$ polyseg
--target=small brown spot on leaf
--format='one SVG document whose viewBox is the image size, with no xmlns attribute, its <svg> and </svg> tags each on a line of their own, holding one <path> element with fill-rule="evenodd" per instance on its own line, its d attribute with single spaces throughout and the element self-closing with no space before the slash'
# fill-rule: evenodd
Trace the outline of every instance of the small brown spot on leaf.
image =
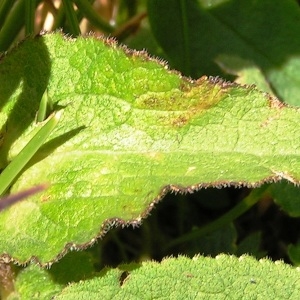
<svg viewBox="0 0 300 300">
<path fill-rule="evenodd" d="M 176 126 L 177 127 L 181 127 L 185 125 L 187 125 L 185 124 L 189 121 L 188 120 L 185 116 L 179 116 L 178 118 L 174 119 L 172 125 Z"/>
<path fill-rule="evenodd" d="M 185 276 L 189 278 L 193 278 L 195 276 L 193 274 L 189 273 L 185 273 Z"/>
<path fill-rule="evenodd" d="M 281 109 L 286 106 L 285 104 L 278 99 L 274 97 L 271 97 L 270 95 L 269 100 L 269 105 L 271 108 L 280 109 Z"/>
</svg>

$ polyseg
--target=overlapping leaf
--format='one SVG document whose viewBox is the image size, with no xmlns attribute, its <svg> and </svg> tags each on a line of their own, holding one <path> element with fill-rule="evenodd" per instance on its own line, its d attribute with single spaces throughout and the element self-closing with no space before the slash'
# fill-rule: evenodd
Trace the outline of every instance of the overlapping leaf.
<svg viewBox="0 0 300 300">
<path fill-rule="evenodd" d="M 263 85 L 269 88 L 285 102 L 295 105 L 300 105 L 299 88 L 300 41 L 298 37 L 300 32 L 300 13 L 298 4 L 294 1 L 268 0 L 259 1 L 237 0 L 214 0 L 210 1 L 198 0 L 168 0 L 164 1 L 156 0 L 148 0 L 148 13 L 153 33 L 165 51 L 174 68 L 181 70 L 185 74 L 196 78 L 204 74 L 223 74 L 216 62 L 226 67 L 229 58 L 234 64 L 230 67 L 238 73 L 250 67 L 259 71 L 257 75 L 265 78 Z M 247 62 L 246 66 L 238 63 L 242 60 Z"/>
<path fill-rule="evenodd" d="M 116 269 L 105 268 L 97 277 L 69 285 L 60 291 L 58 286 L 50 283 L 46 286 L 41 285 L 33 291 L 28 285 L 28 281 L 47 278 L 46 272 L 35 267 L 23 271 L 17 280 L 17 294 L 31 298 L 39 291 L 45 295 L 56 295 L 55 299 L 88 299 L 92 298 L 111 299 L 222 299 L 226 298 L 235 299 L 254 299 L 258 298 L 277 299 L 298 299 L 300 295 L 300 287 L 299 270 L 280 262 L 274 263 L 266 259 L 257 261 L 253 258 L 245 256 L 239 258 L 220 254 L 216 259 L 198 256 L 192 259 L 184 257 L 164 259 L 161 263 L 153 262 L 146 262 L 139 264 L 123 265 Z"/>
</svg>

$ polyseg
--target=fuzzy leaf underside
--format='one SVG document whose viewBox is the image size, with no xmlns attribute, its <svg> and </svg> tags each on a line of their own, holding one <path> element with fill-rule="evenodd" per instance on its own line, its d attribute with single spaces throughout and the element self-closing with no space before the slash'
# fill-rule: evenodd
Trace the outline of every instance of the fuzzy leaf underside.
<svg viewBox="0 0 300 300">
<path fill-rule="evenodd" d="M 36 266 L 32 266 L 21 274 L 16 283 L 17 293 L 21 296 L 26 296 L 31 299 L 41 289 L 40 295 L 50 295 L 59 300 L 76 299 L 182 299 L 290 299 L 299 299 L 300 293 L 300 287 L 299 268 L 295 269 L 281 262 L 274 263 L 266 259 L 258 261 L 246 255 L 239 258 L 222 254 L 214 258 L 197 256 L 192 259 L 186 257 L 170 258 L 164 259 L 161 263 L 153 262 L 144 262 L 140 264 L 123 265 L 115 269 L 104 268 L 97 277 L 70 284 L 64 288 L 48 284 L 47 289 L 37 286 L 33 291 L 28 283 L 39 278 L 47 278 L 46 270 L 41 270 Z"/>
<path fill-rule="evenodd" d="M 46 89 L 55 109 L 63 109 L 63 114 L 58 125 L 12 187 L 11 192 L 16 192 L 41 183 L 49 183 L 50 187 L 44 192 L 15 205 L 0 214 L 0 252 L 22 264 L 34 255 L 43 265 L 53 260 L 68 249 L 84 247 L 115 224 L 138 224 L 166 191 L 192 191 L 202 187 L 236 185 L 256 186 L 266 181 L 275 181 L 283 178 L 298 184 L 300 177 L 300 150 L 299 109 L 285 106 L 278 101 L 252 87 L 247 88 L 204 77 L 196 81 L 191 81 L 168 69 L 165 65 L 140 53 L 120 48 L 111 40 L 105 41 L 90 37 L 72 40 L 55 33 L 26 40 L 0 61 L 0 104 L 1 139 L 0 167 L 4 168 L 25 145 L 41 126 L 34 121 L 41 97 Z"/>
</svg>

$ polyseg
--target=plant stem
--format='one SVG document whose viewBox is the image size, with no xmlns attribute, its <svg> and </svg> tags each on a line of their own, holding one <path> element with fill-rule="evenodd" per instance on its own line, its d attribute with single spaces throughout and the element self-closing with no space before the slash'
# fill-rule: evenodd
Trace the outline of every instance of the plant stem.
<svg viewBox="0 0 300 300">
<path fill-rule="evenodd" d="M 261 199 L 270 185 L 266 184 L 259 188 L 253 189 L 247 197 L 246 197 L 233 208 L 229 211 L 219 218 L 200 228 L 192 231 L 170 242 L 166 247 L 166 250 L 174 246 L 200 237 L 214 231 L 231 222 L 248 210 Z"/>
<path fill-rule="evenodd" d="M 4 23 L 9 12 L 14 4 L 14 1 L 8 0 L 2 0 L 0 6 L 0 30 Z"/>
<path fill-rule="evenodd" d="M 46 183 L 42 185 L 38 185 L 23 191 L 4 197 L 0 199 L 0 211 L 14 204 L 19 201 L 24 199 L 32 195 L 42 191 L 46 189 L 47 187 Z"/>
<path fill-rule="evenodd" d="M 106 33 L 110 33 L 114 31 L 115 28 L 107 23 L 101 19 L 99 15 L 97 14 L 88 0 L 74 0 L 75 3 L 78 8 L 91 23 L 98 28 L 106 32 Z"/>
<path fill-rule="evenodd" d="M 34 33 L 35 12 L 36 4 L 36 0 L 27 0 L 25 3 L 25 34 L 26 36 L 30 35 Z"/>
<path fill-rule="evenodd" d="M 186 0 L 180 0 L 179 2 L 181 13 L 182 21 L 181 19 L 183 32 L 182 31 L 183 36 L 183 40 L 184 56 L 182 61 L 184 62 L 184 70 L 185 75 L 190 75 L 191 69 L 190 60 L 191 54 L 190 56 L 190 51 L 189 30 L 189 26 L 187 16 Z"/>
<path fill-rule="evenodd" d="M 54 19 L 54 22 L 52 28 L 53 31 L 63 27 L 63 23 L 65 22 L 65 9 L 63 3 L 61 3 L 57 11 L 57 13 Z"/>
<path fill-rule="evenodd" d="M 79 24 L 76 13 L 74 9 L 73 4 L 70 0 L 63 0 L 63 4 L 65 9 L 66 16 L 68 21 L 70 32 L 75 37 L 80 35 L 80 29 Z"/>
<path fill-rule="evenodd" d="M 24 24 L 24 16 L 25 4 L 25 0 L 19 0 L 14 6 L 7 17 L 2 28 L 0 32 L 0 52 L 2 51 L 6 51 L 10 46 L 15 39 Z"/>
<path fill-rule="evenodd" d="M 48 91 L 46 88 L 46 90 L 44 93 L 40 102 L 39 109 L 37 115 L 37 122 L 44 122 L 47 117 L 47 111 L 49 114 L 49 110 L 52 111 L 53 107 L 53 106 L 52 102 L 48 96 Z"/>
<path fill-rule="evenodd" d="M 15 179 L 19 174 L 25 166 L 37 151 L 43 144 L 57 124 L 59 120 L 61 115 L 61 110 L 51 117 L 47 122 L 35 135 L 28 143 L 12 161 L 3 171 L 0 176 L 0 195 L 3 195 L 7 190 Z"/>
</svg>

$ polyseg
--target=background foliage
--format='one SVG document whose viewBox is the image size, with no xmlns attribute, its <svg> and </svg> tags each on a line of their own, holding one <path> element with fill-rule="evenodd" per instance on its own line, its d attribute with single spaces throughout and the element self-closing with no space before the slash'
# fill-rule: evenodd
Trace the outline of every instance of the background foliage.
<svg viewBox="0 0 300 300">
<path fill-rule="evenodd" d="M 148 53 L 167 61 L 171 67 L 194 79 L 204 75 L 218 76 L 242 84 L 256 84 L 259 89 L 274 95 L 284 102 L 294 105 L 300 105 L 299 93 L 300 15 L 299 4 L 295 1 L 266 0 L 260 1 L 206 1 L 202 0 L 130 1 L 74 1 L 73 5 L 68 1 L 9 1 L 1 0 L 0 5 L 0 50 L 5 51 L 28 34 L 38 33 L 42 29 L 55 30 L 60 28 L 64 33 L 74 36 L 94 31 L 98 34 L 115 37 L 119 42 L 135 49 L 146 49 Z M 181 195 L 168 194 L 143 222 L 139 228 L 117 228 L 110 230 L 106 236 L 92 247 L 80 252 L 70 252 L 49 270 L 37 270 L 30 274 L 30 268 L 12 267 L 11 273 L 18 278 L 15 289 L 21 294 L 22 288 L 28 280 L 35 274 L 38 278 L 55 277 L 54 283 L 49 280 L 40 284 L 49 288 L 53 293 L 69 282 L 76 282 L 82 279 L 91 278 L 106 266 L 117 266 L 122 263 L 141 262 L 151 259 L 160 261 L 166 256 L 182 254 L 192 257 L 198 253 L 213 257 L 221 253 L 233 254 L 239 256 L 247 252 L 256 258 L 267 256 L 274 261 L 280 259 L 294 266 L 300 264 L 299 217 L 299 189 L 284 181 L 272 186 L 271 192 L 245 213 L 209 232 L 192 237 L 172 246 L 172 242 L 190 235 L 191 232 L 220 218 L 248 196 L 251 191 L 247 188 L 207 188 L 191 194 Z M 3 295 L 11 289 L 5 285 Z M 74 262 L 82 262 L 74 267 Z"/>
</svg>

